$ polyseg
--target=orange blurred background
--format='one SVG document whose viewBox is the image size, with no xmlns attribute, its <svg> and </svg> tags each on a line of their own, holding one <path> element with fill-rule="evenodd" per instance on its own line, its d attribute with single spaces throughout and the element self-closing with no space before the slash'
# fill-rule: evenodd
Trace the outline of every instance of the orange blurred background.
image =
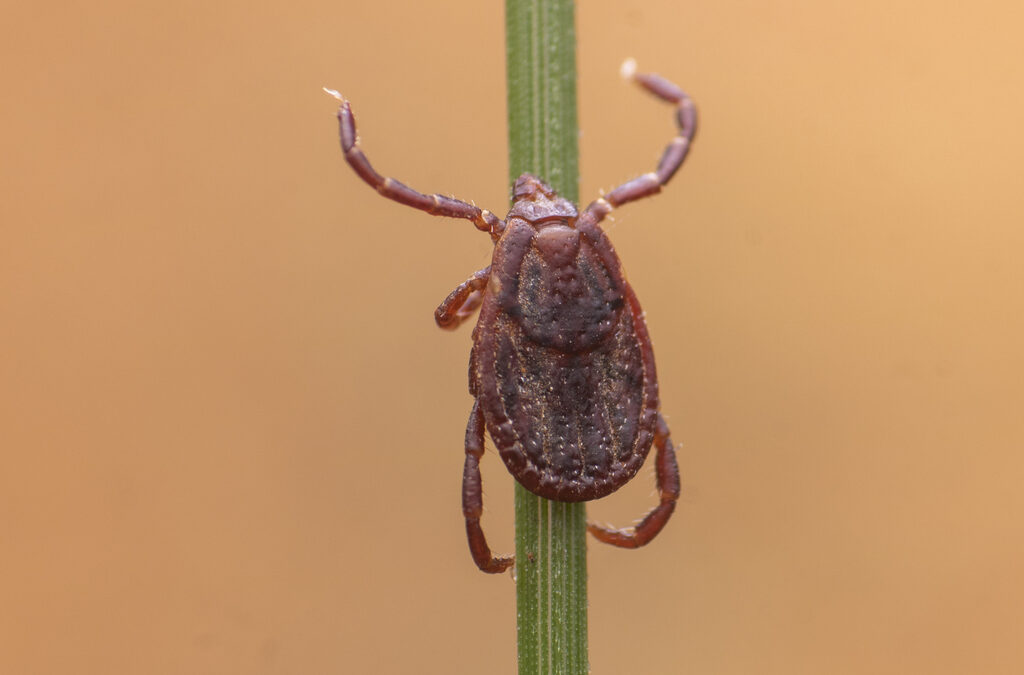
<svg viewBox="0 0 1024 675">
<path fill-rule="evenodd" d="M 381 199 L 353 176 L 338 150 L 331 86 L 352 99 L 367 154 L 379 169 L 425 191 L 450 192 L 502 213 L 507 200 L 503 17 L 501 4 L 442 1 L 429 3 L 8 3 L 0 31 L 4 70 L 0 115 L 0 509 L 0 673 L 514 673 L 514 589 L 510 578 L 477 573 L 465 545 L 459 500 L 470 329 L 451 335 L 436 329 L 431 312 L 452 288 L 487 262 L 491 242 L 466 222 L 432 218 Z M 652 167 L 672 132 L 671 111 L 621 81 L 616 72 L 625 56 L 684 85 L 698 102 L 702 125 L 690 160 L 662 196 L 622 209 L 607 227 L 646 310 L 658 360 L 664 410 L 680 448 L 684 500 L 663 536 L 641 552 L 590 547 L 590 644 L 594 673 L 1024 673 L 1024 311 L 1022 160 L 1024 156 L 1024 5 L 1006 0 L 975 3 L 669 2 L 581 2 L 578 11 L 582 193 L 586 199 Z M 511 481 L 493 450 L 485 457 L 486 529 L 498 551 L 512 549 Z M 650 466 L 622 493 L 589 507 L 592 517 L 625 525 L 655 502 Z"/>
</svg>

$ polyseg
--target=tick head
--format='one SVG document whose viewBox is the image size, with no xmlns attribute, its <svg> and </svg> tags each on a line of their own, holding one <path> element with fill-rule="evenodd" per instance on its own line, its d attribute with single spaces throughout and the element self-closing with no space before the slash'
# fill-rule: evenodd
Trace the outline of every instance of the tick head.
<svg viewBox="0 0 1024 675">
<path fill-rule="evenodd" d="M 521 218 L 538 227 L 546 223 L 556 222 L 573 227 L 578 214 L 576 207 L 569 201 L 558 196 L 555 190 L 547 184 L 529 173 L 524 173 L 516 181 L 513 192 L 514 202 L 508 216 Z"/>
<path fill-rule="evenodd" d="M 535 176 L 529 173 L 524 173 L 516 180 L 513 191 L 515 201 L 522 199 L 535 199 L 539 197 L 543 197 L 549 199 L 557 197 L 556 192 L 547 184 Z"/>
</svg>

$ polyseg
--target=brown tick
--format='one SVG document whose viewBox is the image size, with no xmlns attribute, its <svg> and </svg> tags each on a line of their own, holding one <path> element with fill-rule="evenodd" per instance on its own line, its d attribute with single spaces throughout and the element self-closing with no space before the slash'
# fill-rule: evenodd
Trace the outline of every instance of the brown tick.
<svg viewBox="0 0 1024 675">
<path fill-rule="evenodd" d="M 660 503 L 633 528 L 620 530 L 589 523 L 588 530 L 601 541 L 629 549 L 645 545 L 661 531 L 673 511 L 680 492 L 678 468 L 667 425 L 659 410 L 659 395 L 652 347 L 638 299 L 625 279 L 619 259 L 599 223 L 616 207 L 659 192 L 683 163 L 696 130 L 696 111 L 690 98 L 674 84 L 655 74 L 635 74 L 635 63 L 627 61 L 622 74 L 674 107 L 678 132 L 666 148 L 655 171 L 626 182 L 590 204 L 582 212 L 534 175 L 523 174 L 514 182 L 514 203 L 504 220 L 469 203 L 437 194 L 425 195 L 375 171 L 360 147 L 349 102 L 328 89 L 341 103 L 338 114 L 342 150 L 351 168 L 382 196 L 435 215 L 467 219 L 495 241 L 491 265 L 479 271 L 451 292 L 434 313 L 441 328 L 453 329 L 479 309 L 470 358 L 469 391 L 475 399 L 466 432 L 462 497 L 469 547 L 474 561 L 483 572 L 499 573 L 512 566 L 513 557 L 493 557 L 480 525 L 482 494 L 479 466 L 486 429 L 511 474 L 528 490 L 551 501 L 576 502 L 602 498 L 626 484 L 640 469 L 653 443 L 657 448 L 655 468 Z"/>
</svg>

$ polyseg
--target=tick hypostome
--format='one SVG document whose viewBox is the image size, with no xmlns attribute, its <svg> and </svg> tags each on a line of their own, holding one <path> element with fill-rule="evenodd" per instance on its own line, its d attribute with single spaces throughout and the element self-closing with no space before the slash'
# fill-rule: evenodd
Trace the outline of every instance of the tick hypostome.
<svg viewBox="0 0 1024 675">
<path fill-rule="evenodd" d="M 501 572 L 512 566 L 513 557 L 493 557 L 480 525 L 482 494 L 479 467 L 486 429 L 511 474 L 527 489 L 544 498 L 568 502 L 598 499 L 620 488 L 638 472 L 653 443 L 657 449 L 655 468 L 661 502 L 634 527 L 620 530 L 589 523 L 588 530 L 600 541 L 631 549 L 646 544 L 659 533 L 673 512 L 680 490 L 677 464 L 668 428 L 659 411 L 658 387 L 651 343 L 637 297 L 625 279 L 619 260 L 599 223 L 616 207 L 659 192 L 684 162 L 697 126 L 693 102 L 678 86 L 655 74 L 637 74 L 629 61 L 622 73 L 656 96 L 674 105 L 678 131 L 665 150 L 655 170 L 622 184 L 580 211 L 534 175 L 524 174 L 515 181 L 513 205 L 504 220 L 469 203 L 438 194 L 426 195 L 375 171 L 360 147 L 349 102 L 332 92 L 342 102 L 338 112 L 342 150 L 352 169 L 382 196 L 435 215 L 467 219 L 494 240 L 492 263 L 458 286 L 439 306 L 434 315 L 439 327 L 453 329 L 480 308 L 470 357 L 469 390 L 475 399 L 466 432 L 462 501 L 469 545 L 474 561 L 484 572 Z"/>
</svg>

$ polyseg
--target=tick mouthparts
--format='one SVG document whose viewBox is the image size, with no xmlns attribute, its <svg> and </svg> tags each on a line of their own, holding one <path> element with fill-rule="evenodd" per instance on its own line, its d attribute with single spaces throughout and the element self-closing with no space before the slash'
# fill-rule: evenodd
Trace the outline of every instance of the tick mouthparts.
<svg viewBox="0 0 1024 675">
<path fill-rule="evenodd" d="M 323 91 L 334 98 L 340 101 L 345 101 L 344 97 L 336 90 L 331 89 L 326 87 L 322 87 Z"/>
</svg>

